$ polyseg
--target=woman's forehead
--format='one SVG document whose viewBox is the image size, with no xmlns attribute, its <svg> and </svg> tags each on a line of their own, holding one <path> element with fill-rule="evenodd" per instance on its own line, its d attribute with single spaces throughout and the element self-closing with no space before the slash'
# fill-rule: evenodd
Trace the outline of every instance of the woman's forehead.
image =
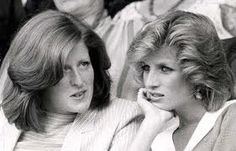
<svg viewBox="0 0 236 151">
<path fill-rule="evenodd" d="M 145 60 L 156 59 L 154 58 L 163 59 L 169 59 L 176 60 L 177 49 L 176 47 L 168 46 L 163 46 L 165 47 L 161 47 L 157 50 L 154 50 L 149 53 L 145 58 Z"/>
</svg>

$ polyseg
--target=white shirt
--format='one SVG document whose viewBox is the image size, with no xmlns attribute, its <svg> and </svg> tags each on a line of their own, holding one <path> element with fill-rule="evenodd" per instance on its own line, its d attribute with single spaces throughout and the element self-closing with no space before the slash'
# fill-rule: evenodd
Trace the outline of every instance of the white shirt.
<svg viewBox="0 0 236 151">
<path fill-rule="evenodd" d="M 24 8 L 27 2 L 27 0 L 21 0 L 23 6 Z"/>
</svg>

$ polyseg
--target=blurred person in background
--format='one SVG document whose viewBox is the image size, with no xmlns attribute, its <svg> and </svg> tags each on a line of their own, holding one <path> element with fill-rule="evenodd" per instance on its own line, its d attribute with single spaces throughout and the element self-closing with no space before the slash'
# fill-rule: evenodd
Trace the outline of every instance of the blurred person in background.
<svg viewBox="0 0 236 151">
<path fill-rule="evenodd" d="M 14 35 L 19 27 L 21 27 L 24 22 L 35 14 L 37 14 L 41 8 L 45 7 L 45 0 L 1 0 L 0 3 L 0 53 L 1 61 L 2 61 L 9 47 L 11 39 L 15 36 Z"/>
</svg>

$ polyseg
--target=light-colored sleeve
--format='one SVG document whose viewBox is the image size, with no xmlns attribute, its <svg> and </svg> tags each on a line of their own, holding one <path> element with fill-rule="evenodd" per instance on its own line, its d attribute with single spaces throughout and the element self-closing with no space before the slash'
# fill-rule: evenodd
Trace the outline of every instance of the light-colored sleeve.
<svg viewBox="0 0 236 151">
<path fill-rule="evenodd" d="M 136 107 L 132 108 L 132 110 L 126 112 L 122 112 L 124 113 L 121 117 L 121 121 L 118 126 L 115 134 L 114 135 L 109 151 L 124 151 L 128 150 L 129 147 L 134 138 L 135 137 L 141 123 L 143 118 L 143 115 L 141 114 L 141 110 L 140 110 L 137 105 Z"/>
<path fill-rule="evenodd" d="M 141 122 L 141 120 L 139 119 L 134 119 L 128 123 L 117 132 L 114 137 L 113 141 L 111 145 L 110 151 L 122 151 L 120 150 L 124 151 L 128 150 L 128 149 L 136 134 L 138 130 L 139 126 Z"/>
</svg>

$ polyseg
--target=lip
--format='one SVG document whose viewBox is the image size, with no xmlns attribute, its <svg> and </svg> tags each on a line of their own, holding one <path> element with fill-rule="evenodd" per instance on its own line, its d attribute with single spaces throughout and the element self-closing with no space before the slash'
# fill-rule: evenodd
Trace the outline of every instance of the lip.
<svg viewBox="0 0 236 151">
<path fill-rule="evenodd" d="M 82 99 L 87 91 L 88 90 L 80 90 L 82 91 L 78 91 L 74 93 L 71 95 L 69 96 L 75 99 Z"/>
<path fill-rule="evenodd" d="M 146 93 L 147 98 L 151 101 L 156 101 L 165 96 L 164 95 L 164 94 L 158 92 L 148 91 L 147 90 L 147 95 Z"/>
</svg>

